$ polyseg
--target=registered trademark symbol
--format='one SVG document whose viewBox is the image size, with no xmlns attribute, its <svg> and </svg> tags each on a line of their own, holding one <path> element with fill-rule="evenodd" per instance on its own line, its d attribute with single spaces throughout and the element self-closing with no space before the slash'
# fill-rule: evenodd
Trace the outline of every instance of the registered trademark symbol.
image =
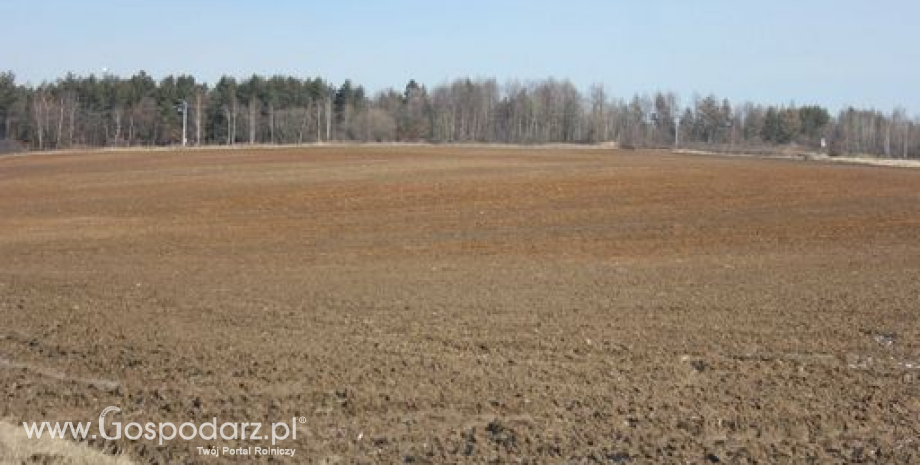
<svg viewBox="0 0 920 465">
<path fill-rule="evenodd" d="M 299 419 L 299 423 L 301 424 L 305 424 L 307 422 L 307 418 L 305 416 L 301 416 Z"/>
</svg>

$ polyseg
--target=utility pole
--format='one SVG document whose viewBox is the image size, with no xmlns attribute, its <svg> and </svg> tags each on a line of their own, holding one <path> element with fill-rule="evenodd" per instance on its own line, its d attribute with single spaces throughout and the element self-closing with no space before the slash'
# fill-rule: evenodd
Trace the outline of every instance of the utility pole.
<svg viewBox="0 0 920 465">
<path fill-rule="evenodd" d="M 187 146 L 187 132 L 188 110 L 188 104 L 186 100 L 181 100 L 178 107 L 178 111 L 182 114 L 182 145 L 183 147 Z"/>
<path fill-rule="evenodd" d="M 196 113 L 195 117 L 196 131 L 196 147 L 201 145 L 202 132 L 201 123 L 202 91 L 198 91 L 196 94 L 196 105 L 195 109 Z"/>
<path fill-rule="evenodd" d="M 674 146 L 675 144 L 675 150 L 678 150 L 680 146 L 680 134 L 681 116 L 676 114 L 675 119 L 675 141 Z"/>
<path fill-rule="evenodd" d="M 332 102 L 334 91 L 330 91 L 329 95 L 326 100 L 326 108 L 325 112 L 326 120 L 326 142 L 329 142 L 331 138 L 332 116 Z"/>
</svg>

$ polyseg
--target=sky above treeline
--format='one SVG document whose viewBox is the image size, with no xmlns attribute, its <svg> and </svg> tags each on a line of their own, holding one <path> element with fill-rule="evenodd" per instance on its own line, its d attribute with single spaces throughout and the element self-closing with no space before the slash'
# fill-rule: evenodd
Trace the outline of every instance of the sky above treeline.
<svg viewBox="0 0 920 465">
<path fill-rule="evenodd" d="M 373 1 L 340 0 L 312 1 L 159 0 L 154 2 L 103 0 L 3 0 L 0 5 L 5 41 L 0 50 L 0 70 L 14 71 L 19 82 L 38 84 L 73 72 L 81 75 L 111 73 L 126 77 L 142 69 L 157 78 L 170 74 L 189 74 L 212 84 L 223 74 L 239 77 L 276 74 L 326 78 L 338 84 L 348 78 L 373 92 L 389 87 L 402 88 L 410 78 L 431 86 L 462 77 L 531 80 L 549 78 L 568 79 L 583 90 L 592 84 L 604 84 L 611 95 L 622 97 L 661 90 L 677 92 L 685 105 L 696 95 L 714 94 L 738 102 L 747 100 L 770 104 L 819 104 L 837 110 L 849 105 L 886 111 L 901 106 L 914 115 L 920 110 L 920 3 L 915 0 L 782 0 L 747 2 L 723 0 L 648 0 L 484 1 L 442 2 L 413 0 Z"/>
</svg>

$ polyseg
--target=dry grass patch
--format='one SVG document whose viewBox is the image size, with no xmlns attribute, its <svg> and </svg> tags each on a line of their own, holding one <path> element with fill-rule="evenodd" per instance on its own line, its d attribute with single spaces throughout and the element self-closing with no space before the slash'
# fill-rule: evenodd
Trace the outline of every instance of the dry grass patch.
<svg viewBox="0 0 920 465">
<path fill-rule="evenodd" d="M 9 422 L 0 421 L 0 465 L 15 464 L 80 465 L 130 465 L 134 462 L 123 456 L 110 456 L 84 445 L 64 439 L 55 439 L 45 436 L 39 439 L 35 438 L 29 438 L 21 425 L 16 425 Z"/>
</svg>

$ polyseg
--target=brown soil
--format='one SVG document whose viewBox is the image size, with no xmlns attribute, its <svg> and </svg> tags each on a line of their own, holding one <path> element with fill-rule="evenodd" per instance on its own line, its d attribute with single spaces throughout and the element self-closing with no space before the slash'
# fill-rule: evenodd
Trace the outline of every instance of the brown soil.
<svg viewBox="0 0 920 465">
<path fill-rule="evenodd" d="M 920 453 L 920 171 L 788 161 L 594 150 L 478 148 L 334 147 L 302 149 L 81 153 L 0 158 L 0 419 L 95 421 L 103 407 L 119 405 L 121 422 L 272 422 L 305 416 L 296 440 L 281 443 L 298 454 L 280 463 L 838 463 L 918 463 Z M 156 463 L 222 463 L 199 455 L 195 447 L 268 445 L 244 441 L 172 441 L 164 447 L 142 440 L 94 445 Z"/>
</svg>

